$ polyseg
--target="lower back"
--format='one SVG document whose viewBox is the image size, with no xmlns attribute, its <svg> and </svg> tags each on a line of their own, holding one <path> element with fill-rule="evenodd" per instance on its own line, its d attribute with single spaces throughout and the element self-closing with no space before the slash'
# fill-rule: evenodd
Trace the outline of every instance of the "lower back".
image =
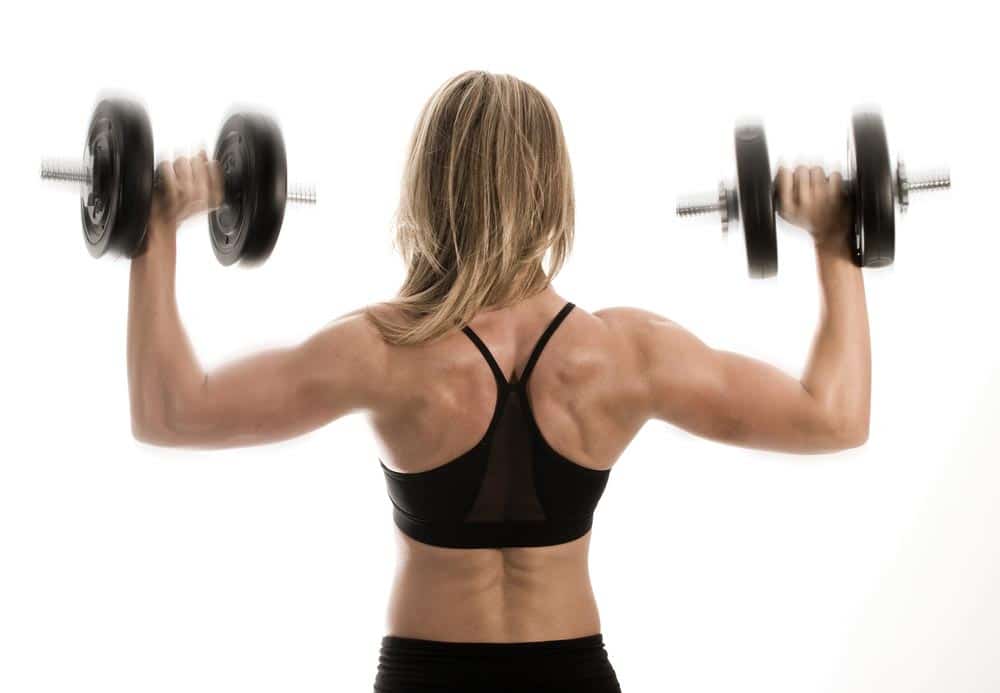
<svg viewBox="0 0 1000 693">
<path fill-rule="evenodd" d="M 567 639 L 600 633 L 600 621 L 590 582 L 587 563 L 590 534 L 571 542 L 550 547 L 493 549 L 450 549 L 421 544 L 398 532 L 400 555 L 389 605 L 388 633 L 395 636 L 454 642 L 524 642 Z"/>
</svg>

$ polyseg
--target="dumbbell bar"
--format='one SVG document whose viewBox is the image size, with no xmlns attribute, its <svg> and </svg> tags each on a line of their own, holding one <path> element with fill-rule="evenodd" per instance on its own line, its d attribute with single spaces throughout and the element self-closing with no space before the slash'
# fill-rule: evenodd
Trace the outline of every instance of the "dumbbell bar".
<svg viewBox="0 0 1000 693">
<path fill-rule="evenodd" d="M 903 212 L 907 210 L 911 192 L 950 188 L 950 174 L 945 170 L 913 176 L 908 174 L 902 161 L 898 162 L 894 174 L 890 162 L 884 125 L 880 114 L 873 112 L 858 112 L 853 116 L 848 145 L 848 168 L 843 186 L 853 214 L 850 241 L 853 260 L 858 267 L 882 267 L 893 263 L 895 247 L 895 205 Z M 689 198 L 678 203 L 677 214 L 683 217 L 715 213 L 721 216 L 723 232 L 742 221 L 750 276 L 757 278 L 773 276 L 777 271 L 777 251 L 775 216 L 778 206 L 764 131 L 760 123 L 737 126 L 734 135 L 737 177 L 735 185 L 720 184 L 718 193 Z"/>
<path fill-rule="evenodd" d="M 41 179 L 77 183 L 90 184 L 92 179 L 91 173 L 79 162 L 65 160 L 47 159 L 42 161 L 41 168 Z M 286 202 L 310 204 L 316 204 L 316 192 L 311 188 L 301 186 L 297 187 L 289 187 L 286 196 Z M 153 188 L 157 188 L 157 183 L 155 179 Z M 154 179 L 158 178 L 154 172 Z"/>
<path fill-rule="evenodd" d="M 43 179 L 71 182 L 80 186 L 82 221 L 85 241 L 92 256 L 100 257 L 110 250 L 119 255 L 133 257 L 142 252 L 153 193 L 159 182 L 153 168 L 153 139 L 148 117 L 142 105 L 132 101 L 117 99 L 99 102 L 89 124 L 84 156 L 80 162 L 43 161 L 40 173 Z M 210 237 L 216 257 L 224 266 L 239 261 L 247 265 L 264 262 L 274 248 L 282 222 L 286 202 L 316 203 L 316 195 L 312 188 L 287 188 L 285 148 L 280 130 L 273 119 L 259 114 L 244 113 L 231 116 L 224 124 L 216 144 L 214 158 L 223 166 L 223 206 L 209 214 Z"/>
</svg>

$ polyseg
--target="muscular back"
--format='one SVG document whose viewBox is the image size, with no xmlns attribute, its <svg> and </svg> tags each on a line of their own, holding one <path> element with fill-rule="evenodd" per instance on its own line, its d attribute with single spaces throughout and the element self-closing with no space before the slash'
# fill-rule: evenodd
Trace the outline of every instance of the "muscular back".
<svg viewBox="0 0 1000 693">
<path fill-rule="evenodd" d="M 424 545 L 395 530 L 401 551 L 389 609 L 389 632 L 397 635 L 442 640 L 509 642 L 571 638 L 600 632 L 600 623 L 589 580 L 587 562 L 589 533 L 577 540 L 551 547 L 490 549 L 453 549 Z M 622 338 L 605 321 L 578 308 L 571 312 L 545 347 L 528 383 L 528 394 L 538 425 L 547 442 L 566 458 L 591 469 L 609 470 L 640 426 L 642 389 L 621 365 L 628 352 L 622 349 Z M 446 464 L 477 444 L 487 429 L 496 405 L 497 385 L 487 362 L 466 335 L 456 331 L 429 345 L 390 348 L 388 366 L 398 394 L 399 408 L 388 414 L 371 416 L 385 465 L 398 472 L 421 472 Z M 479 315 L 470 325 L 491 350 L 506 376 L 520 375 L 540 334 L 566 301 L 550 290 L 516 306 Z"/>
<path fill-rule="evenodd" d="M 600 470 L 609 469 L 641 426 L 643 387 L 630 374 L 634 369 L 623 366 L 623 360 L 630 358 L 625 341 L 606 321 L 578 307 L 572 311 L 545 347 L 528 384 L 528 395 L 541 430 L 548 443 L 565 457 L 583 466 Z M 401 472 L 421 472 L 444 464 L 476 445 L 486 430 L 496 405 L 496 384 L 486 361 L 466 335 L 457 330 L 443 338 L 425 346 L 390 347 L 389 367 L 399 405 L 391 411 L 371 417 L 382 450 L 381 459 L 388 467 Z M 548 291 L 516 306 L 480 315 L 470 325 L 488 346 L 507 376 L 520 375 L 541 332 L 566 301 L 552 291 Z"/>
</svg>

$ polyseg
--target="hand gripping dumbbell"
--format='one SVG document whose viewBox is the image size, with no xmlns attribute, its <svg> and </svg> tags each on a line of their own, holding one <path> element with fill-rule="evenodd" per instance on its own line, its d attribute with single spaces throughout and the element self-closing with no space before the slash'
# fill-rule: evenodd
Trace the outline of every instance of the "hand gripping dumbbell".
<svg viewBox="0 0 1000 693">
<path fill-rule="evenodd" d="M 41 178 L 72 182 L 80 185 L 81 215 L 85 242 L 91 255 L 98 258 L 109 251 L 131 258 L 143 250 L 153 191 L 160 184 L 154 168 L 153 138 L 148 116 L 141 104 L 123 99 L 105 99 L 97 104 L 88 128 L 83 158 L 79 163 L 42 162 Z M 236 113 L 226 120 L 217 140 L 214 157 L 222 166 L 224 191 L 223 205 L 209 214 L 210 239 L 217 259 L 225 266 L 235 263 L 256 264 L 267 259 L 274 247 L 281 227 L 286 202 L 316 203 L 315 192 L 310 188 L 287 188 L 285 144 L 278 126 L 269 116 L 252 113 Z"/>
<path fill-rule="evenodd" d="M 844 178 L 844 191 L 852 211 L 849 243 L 854 263 L 860 267 L 882 267 L 893 263 L 895 248 L 895 206 L 906 212 L 911 192 L 950 188 L 950 175 L 946 169 L 916 176 L 909 175 L 901 159 L 894 170 L 891 165 L 883 120 L 879 113 L 860 111 L 854 114 L 848 140 L 847 169 Z M 738 125 L 734 133 L 736 180 L 734 185 L 721 183 L 717 193 L 688 198 L 679 202 L 676 211 L 680 217 L 717 213 L 721 216 L 723 231 L 742 221 L 750 276 L 756 278 L 773 276 L 777 271 L 777 251 L 775 216 L 779 203 L 771 173 L 769 156 L 763 127 L 757 123 Z"/>
</svg>

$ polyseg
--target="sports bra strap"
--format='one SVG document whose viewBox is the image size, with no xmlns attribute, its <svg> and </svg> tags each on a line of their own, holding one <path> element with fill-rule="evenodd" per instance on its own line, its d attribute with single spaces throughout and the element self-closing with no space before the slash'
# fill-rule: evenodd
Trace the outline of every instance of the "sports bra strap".
<svg viewBox="0 0 1000 693">
<path fill-rule="evenodd" d="M 516 381 L 525 384 L 545 346 L 553 334 L 574 307 L 573 302 L 567 302 L 549 324 L 537 342 L 520 376 Z M 489 365 L 495 377 L 501 384 L 510 385 L 503 371 L 488 348 L 478 335 L 467 325 L 461 329 L 478 349 Z"/>
<path fill-rule="evenodd" d="M 501 383 L 507 385 L 507 380 L 502 370 L 483 341 L 480 338 L 470 327 L 466 325 L 461 329 L 473 343 L 481 353 L 491 368 L 496 379 Z"/>
<path fill-rule="evenodd" d="M 570 312 L 574 307 L 573 302 L 567 302 L 564 306 L 549 324 L 539 339 L 526 364 L 519 379 L 522 384 L 526 383 L 531 374 L 536 363 L 548 341 Z"/>
</svg>

